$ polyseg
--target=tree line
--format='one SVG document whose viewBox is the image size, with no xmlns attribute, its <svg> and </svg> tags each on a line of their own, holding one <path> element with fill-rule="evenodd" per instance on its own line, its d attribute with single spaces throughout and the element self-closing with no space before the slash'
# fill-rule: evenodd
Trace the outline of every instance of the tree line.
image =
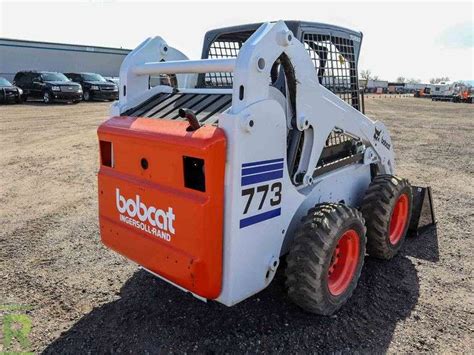
<svg viewBox="0 0 474 355">
<path fill-rule="evenodd" d="M 371 70 L 367 69 L 366 70 L 362 70 L 359 75 L 361 79 L 367 80 L 379 80 L 379 76 L 377 75 L 372 74 Z M 396 80 L 397 83 L 401 83 L 416 84 L 421 83 L 421 79 L 411 78 L 407 78 L 403 76 L 399 76 Z M 449 77 L 440 77 L 438 78 L 431 78 L 429 82 L 431 83 L 429 84 L 437 84 L 443 82 L 449 82 Z"/>
</svg>

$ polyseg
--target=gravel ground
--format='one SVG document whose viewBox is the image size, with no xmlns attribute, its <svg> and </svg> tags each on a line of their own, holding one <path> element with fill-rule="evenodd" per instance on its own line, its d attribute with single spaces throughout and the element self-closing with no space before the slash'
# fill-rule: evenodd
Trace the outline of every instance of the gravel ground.
<svg viewBox="0 0 474 355">
<path fill-rule="evenodd" d="M 398 174 L 408 178 L 416 185 L 432 185 L 438 222 L 437 230 L 407 240 L 399 255 L 388 263 L 367 258 L 359 285 L 352 298 L 334 317 L 323 317 L 306 314 L 291 303 L 284 293 L 281 271 L 266 290 L 231 308 L 212 302 L 204 303 L 150 275 L 101 245 L 98 232 L 96 187 L 97 155 L 96 127 L 107 115 L 108 103 L 45 106 L 41 104 L 0 106 L 0 204 L 0 304 L 29 306 L 27 313 L 32 322 L 30 351 L 47 353 L 146 352 L 340 352 L 471 352 L 474 347 L 473 257 L 474 170 L 473 163 L 474 105 L 445 103 L 413 98 L 370 98 L 365 101 L 368 115 L 384 121 L 391 131 L 396 150 Z"/>
</svg>

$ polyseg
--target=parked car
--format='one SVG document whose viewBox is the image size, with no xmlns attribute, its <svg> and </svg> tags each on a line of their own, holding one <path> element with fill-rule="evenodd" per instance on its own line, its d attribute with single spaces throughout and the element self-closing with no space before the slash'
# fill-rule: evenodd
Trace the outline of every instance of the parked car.
<svg viewBox="0 0 474 355">
<path fill-rule="evenodd" d="M 21 88 L 15 86 L 3 77 L 0 77 L 0 103 L 8 103 L 12 102 L 17 103 L 21 103 L 22 101 L 23 96 L 23 92 Z"/>
<path fill-rule="evenodd" d="M 104 77 L 106 80 L 115 84 L 119 87 L 119 77 Z"/>
<path fill-rule="evenodd" d="M 103 77 L 99 74 L 93 73 L 65 73 L 65 75 L 73 81 L 81 85 L 83 92 L 83 98 L 85 101 L 96 100 L 107 100 L 112 101 L 118 99 L 118 86 L 115 84 L 108 81 Z"/>
<path fill-rule="evenodd" d="M 43 71 L 19 71 L 14 78 L 14 84 L 22 89 L 24 93 L 24 97 L 25 101 L 29 99 L 42 99 L 44 103 L 48 104 L 57 101 L 70 102 L 77 103 L 81 101 L 82 97 L 82 89 L 80 85 L 71 81 L 62 73 Z"/>
</svg>

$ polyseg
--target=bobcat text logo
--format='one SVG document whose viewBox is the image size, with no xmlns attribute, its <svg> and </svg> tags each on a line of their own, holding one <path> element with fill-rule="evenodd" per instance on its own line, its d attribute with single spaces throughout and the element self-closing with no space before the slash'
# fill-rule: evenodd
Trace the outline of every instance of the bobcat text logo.
<svg viewBox="0 0 474 355">
<path fill-rule="evenodd" d="M 374 136 L 373 136 L 375 140 L 381 142 L 382 145 L 384 146 L 389 150 L 390 150 L 391 144 L 384 139 L 384 137 L 381 138 L 381 134 L 382 130 L 377 130 L 379 129 L 374 128 Z"/>
<path fill-rule="evenodd" d="M 380 140 L 380 138 L 381 130 L 376 130 L 378 129 L 374 128 L 374 139 L 378 141 Z"/>
<path fill-rule="evenodd" d="M 130 199 L 126 200 L 120 193 L 120 189 L 116 188 L 116 205 L 117 209 L 120 213 L 120 219 L 121 221 L 167 241 L 171 241 L 171 235 L 168 233 L 175 234 L 175 230 L 173 223 L 175 219 L 175 215 L 173 214 L 173 210 L 170 206 L 166 212 L 153 206 L 147 207 L 141 200 L 140 196 L 136 194 L 135 199 Z"/>
</svg>

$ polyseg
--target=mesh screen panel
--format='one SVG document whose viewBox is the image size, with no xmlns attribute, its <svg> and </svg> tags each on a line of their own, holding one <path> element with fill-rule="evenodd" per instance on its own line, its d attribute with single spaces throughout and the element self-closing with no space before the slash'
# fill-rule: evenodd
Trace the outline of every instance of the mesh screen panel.
<svg viewBox="0 0 474 355">
<path fill-rule="evenodd" d="M 321 85 L 336 94 L 343 100 L 360 111 L 357 67 L 355 59 L 353 41 L 349 39 L 323 34 L 305 33 L 303 37 L 303 43 L 309 54 L 317 72 L 318 79 Z M 326 141 L 326 146 L 331 146 L 340 144 L 353 138 L 334 130 L 329 136 Z"/>
<path fill-rule="evenodd" d="M 236 58 L 241 47 L 244 41 L 233 41 L 231 40 L 227 41 L 218 39 L 212 43 L 209 49 L 208 58 L 211 59 L 232 58 Z M 206 73 L 204 78 L 205 82 L 205 86 L 214 87 L 232 87 L 233 79 L 233 73 L 223 72 L 215 72 L 211 73 Z"/>
<path fill-rule="evenodd" d="M 350 39 L 332 36 L 333 35 L 305 33 L 303 39 L 304 44 L 317 71 L 319 82 L 325 87 L 330 90 L 356 109 L 360 110 L 358 87 L 357 65 L 355 59 L 353 41 Z"/>
<path fill-rule="evenodd" d="M 320 84 L 333 92 L 346 102 L 360 111 L 360 105 L 358 89 L 357 66 L 354 49 L 353 41 L 347 38 L 338 37 L 326 34 L 305 33 L 302 41 L 311 58 L 316 70 Z M 211 59 L 229 58 L 233 58 L 237 57 L 240 49 L 245 41 L 253 32 L 237 32 L 223 34 L 216 38 L 210 45 L 207 57 Z M 204 86 L 208 87 L 231 88 L 233 83 L 233 73 L 217 73 L 204 73 Z M 332 146 L 346 142 L 352 138 L 334 129 L 326 140 L 326 146 Z"/>
<path fill-rule="evenodd" d="M 360 103 L 358 91 L 358 78 L 357 68 L 354 51 L 354 45 L 351 39 L 324 34 L 305 33 L 303 36 L 303 42 L 311 58 L 317 72 L 319 81 L 322 85 L 336 94 L 342 99 L 360 111 Z M 237 33 L 232 35 L 228 34 L 218 38 L 210 45 L 208 53 L 208 58 L 212 59 L 227 58 L 236 58 L 241 47 L 251 33 Z M 204 76 L 204 86 L 209 87 L 232 87 L 233 77 L 233 73 L 218 73 L 206 73 Z"/>
</svg>

